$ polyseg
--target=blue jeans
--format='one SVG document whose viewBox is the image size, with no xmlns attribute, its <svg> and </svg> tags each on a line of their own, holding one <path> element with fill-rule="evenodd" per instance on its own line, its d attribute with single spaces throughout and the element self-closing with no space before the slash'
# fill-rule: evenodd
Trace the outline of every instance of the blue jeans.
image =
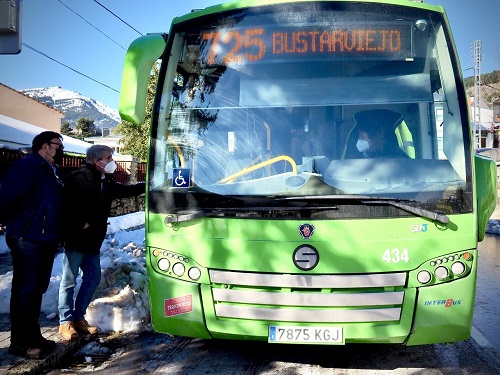
<svg viewBox="0 0 500 375">
<path fill-rule="evenodd" d="M 70 321 L 78 321 L 83 319 L 87 308 L 92 300 L 94 294 L 100 284 L 101 278 L 100 258 L 99 254 L 87 254 L 80 252 L 66 249 L 63 256 L 62 267 L 62 276 L 59 291 L 59 299 L 58 303 L 59 317 L 60 325 Z M 79 270 L 82 269 L 82 282 L 75 301 L 74 297 L 74 291 Z"/>
<path fill-rule="evenodd" d="M 14 237 L 7 232 L 6 238 L 6 242 L 11 251 L 13 270 L 12 286 L 10 304 L 11 334 L 11 344 L 25 347 L 36 347 L 42 336 L 38 322 L 41 310 L 42 297 L 49 285 L 55 255 L 58 249 L 57 243 L 46 243 Z"/>
</svg>

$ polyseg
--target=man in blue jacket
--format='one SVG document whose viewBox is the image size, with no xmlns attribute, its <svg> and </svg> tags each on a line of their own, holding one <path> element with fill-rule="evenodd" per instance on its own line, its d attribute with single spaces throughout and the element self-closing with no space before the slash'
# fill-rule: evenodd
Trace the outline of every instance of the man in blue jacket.
<svg viewBox="0 0 500 375">
<path fill-rule="evenodd" d="M 123 185 L 115 182 L 112 175 L 116 168 L 116 164 L 112 158 L 113 151 L 110 147 L 103 145 L 93 145 L 87 150 L 85 168 L 73 172 L 66 178 L 64 191 L 66 216 L 65 221 L 65 233 L 66 237 L 58 304 L 60 325 L 59 332 L 63 340 L 73 340 L 80 334 L 94 334 L 98 332 L 97 327 L 89 325 L 85 318 L 86 311 L 101 280 L 100 255 L 100 249 L 107 231 L 107 223 L 113 199 L 131 197 L 145 193 L 145 184 Z M 82 283 L 75 299 L 74 291 L 79 270 L 82 270 Z"/>
<path fill-rule="evenodd" d="M 10 305 L 11 333 L 11 342 L 8 353 L 29 358 L 36 358 L 55 348 L 55 343 L 44 338 L 40 332 L 39 317 L 41 310 L 42 297 L 49 285 L 54 258 L 58 248 L 58 243 L 62 241 L 62 202 L 63 184 L 57 173 L 57 165 L 62 161 L 63 149 L 62 137 L 58 132 L 44 131 L 33 138 L 32 145 L 32 153 L 14 164 L 0 183 L 0 222 L 7 224 L 6 242 L 11 251 L 13 270 L 12 287 Z"/>
</svg>

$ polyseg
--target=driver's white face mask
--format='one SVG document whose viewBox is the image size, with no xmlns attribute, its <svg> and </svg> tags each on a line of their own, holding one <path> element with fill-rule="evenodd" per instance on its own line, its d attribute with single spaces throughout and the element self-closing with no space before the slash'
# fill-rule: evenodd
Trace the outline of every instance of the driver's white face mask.
<svg viewBox="0 0 500 375">
<path fill-rule="evenodd" d="M 357 140 L 356 146 L 359 152 L 365 152 L 369 149 L 370 145 L 368 141 L 360 139 Z"/>
<path fill-rule="evenodd" d="M 104 170 L 105 173 L 108 174 L 112 174 L 116 170 L 117 166 L 115 162 L 115 161 L 111 160 L 113 161 L 111 161 L 105 165 Z"/>
</svg>

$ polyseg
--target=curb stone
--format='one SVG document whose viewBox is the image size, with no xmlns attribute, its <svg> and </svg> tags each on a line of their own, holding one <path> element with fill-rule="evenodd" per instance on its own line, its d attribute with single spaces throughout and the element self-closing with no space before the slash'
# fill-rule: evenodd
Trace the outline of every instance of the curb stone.
<svg viewBox="0 0 500 375">
<path fill-rule="evenodd" d="M 42 334 L 45 338 L 56 342 L 56 348 L 51 352 L 46 354 L 41 358 L 32 360 L 17 356 L 12 355 L 8 353 L 8 348 L 10 344 L 10 320 L 8 314 L 0 314 L 0 375 L 23 375 L 40 374 L 59 363 L 63 357 L 77 351 L 82 346 L 88 341 L 87 337 L 83 336 L 74 341 L 63 341 L 59 339 L 58 328 L 58 323 L 57 319 L 49 320 L 41 316 L 40 321 Z"/>
</svg>

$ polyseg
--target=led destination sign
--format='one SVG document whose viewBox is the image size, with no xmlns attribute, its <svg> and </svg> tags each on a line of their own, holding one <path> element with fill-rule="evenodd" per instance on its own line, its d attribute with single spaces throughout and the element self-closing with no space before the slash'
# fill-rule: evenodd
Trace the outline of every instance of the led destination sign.
<svg viewBox="0 0 500 375">
<path fill-rule="evenodd" d="M 204 64 L 213 65 L 274 60 L 307 58 L 404 60 L 412 57 L 412 28 L 409 24 L 386 25 L 372 25 L 364 26 L 358 25 L 345 25 L 331 29 L 312 27 L 269 29 L 260 28 L 242 29 L 233 29 L 205 32 L 201 34 L 200 56 Z"/>
</svg>

